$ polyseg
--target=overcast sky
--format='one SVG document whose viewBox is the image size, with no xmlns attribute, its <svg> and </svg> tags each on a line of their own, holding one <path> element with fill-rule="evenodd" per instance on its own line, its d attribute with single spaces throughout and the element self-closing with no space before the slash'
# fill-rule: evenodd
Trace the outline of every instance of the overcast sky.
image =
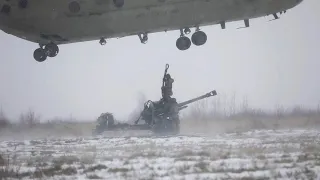
<svg viewBox="0 0 320 180">
<path fill-rule="evenodd" d="M 0 32 L 1 57 L 0 64 L 0 104 L 9 118 L 17 118 L 20 113 L 32 108 L 44 118 L 50 118 L 56 116 L 72 116 L 79 119 L 94 119 L 103 112 L 113 112 L 117 118 L 125 118 L 136 107 L 138 95 L 142 91 L 150 100 L 158 100 L 161 95 L 160 89 L 164 69 L 166 62 L 170 64 L 169 72 L 175 80 L 173 90 L 175 96 L 180 102 L 216 89 L 218 93 L 229 94 L 236 92 L 238 99 L 246 95 L 251 105 L 260 108 L 273 108 L 277 103 L 288 107 L 297 104 L 315 107 L 320 101 L 320 48 L 320 19 L 320 0 L 305 0 L 300 5 L 290 10 L 276 21 L 267 22 L 272 16 L 251 20 L 251 27 L 244 29 L 235 29 L 243 25 L 243 22 L 228 23 L 225 30 L 220 29 L 220 25 L 200 28 L 208 34 L 208 42 L 202 47 L 191 46 L 187 51 L 178 51 L 174 43 L 179 36 L 178 31 L 164 33 L 150 34 L 148 44 L 141 44 L 137 36 L 109 40 L 106 46 L 100 46 L 98 41 L 61 45 L 58 57 L 50 58 L 45 63 L 38 63 L 33 58 L 33 52 L 39 45 Z"/>
</svg>

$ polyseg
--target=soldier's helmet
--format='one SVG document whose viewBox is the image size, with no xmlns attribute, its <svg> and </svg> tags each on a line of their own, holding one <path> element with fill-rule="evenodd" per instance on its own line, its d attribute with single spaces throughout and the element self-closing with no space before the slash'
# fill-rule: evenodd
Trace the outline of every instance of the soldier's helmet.
<svg viewBox="0 0 320 180">
<path fill-rule="evenodd" d="M 167 79 L 171 79 L 171 75 L 170 74 L 166 74 L 165 78 Z"/>
</svg>

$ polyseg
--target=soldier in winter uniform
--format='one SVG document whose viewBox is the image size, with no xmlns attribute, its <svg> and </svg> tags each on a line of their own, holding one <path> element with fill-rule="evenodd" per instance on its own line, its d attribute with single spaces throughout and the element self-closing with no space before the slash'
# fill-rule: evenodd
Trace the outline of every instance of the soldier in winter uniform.
<svg viewBox="0 0 320 180">
<path fill-rule="evenodd" d="M 162 97 L 166 100 L 167 100 L 173 95 L 172 86 L 172 85 L 174 81 L 175 80 L 171 78 L 170 74 L 166 74 L 163 79 L 164 85 L 161 89 L 162 89 Z"/>
</svg>

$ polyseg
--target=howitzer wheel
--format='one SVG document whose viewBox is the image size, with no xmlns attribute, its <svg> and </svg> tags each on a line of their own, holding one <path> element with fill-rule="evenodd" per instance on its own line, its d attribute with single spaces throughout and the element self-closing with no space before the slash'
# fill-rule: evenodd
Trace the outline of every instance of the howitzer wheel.
<svg viewBox="0 0 320 180">
<path fill-rule="evenodd" d="M 97 120 L 98 122 L 98 123 L 92 133 L 94 135 L 98 135 L 104 132 L 105 130 L 110 129 L 114 126 L 115 121 L 113 115 L 110 113 L 102 113 Z"/>
<path fill-rule="evenodd" d="M 153 126 L 152 130 L 154 134 L 159 135 L 176 135 L 180 133 L 180 122 L 179 118 L 175 118 L 170 120 L 164 119 L 163 119 L 159 121 Z"/>
</svg>

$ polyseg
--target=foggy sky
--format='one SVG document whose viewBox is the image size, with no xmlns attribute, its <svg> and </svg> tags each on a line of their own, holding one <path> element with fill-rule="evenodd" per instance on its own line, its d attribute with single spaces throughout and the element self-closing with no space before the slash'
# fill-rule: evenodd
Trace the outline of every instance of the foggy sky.
<svg viewBox="0 0 320 180">
<path fill-rule="evenodd" d="M 208 92 L 214 89 L 219 93 L 228 94 L 236 93 L 237 98 L 242 98 L 245 94 L 252 106 L 262 108 L 272 108 L 277 104 L 288 106 L 299 104 L 314 107 L 320 102 L 320 61 L 319 57 L 320 27 L 320 2 L 316 0 L 304 0 L 301 4 L 281 16 L 279 20 L 267 22 L 274 17 L 270 16 L 251 20 L 251 28 L 235 29 L 243 25 L 243 21 L 226 24 L 226 29 L 222 30 L 219 25 L 200 28 L 208 34 L 208 41 L 203 47 L 192 46 L 188 51 L 179 51 L 174 44 L 179 36 L 179 31 L 173 31 L 165 33 L 149 34 L 149 43 L 141 44 L 137 36 L 126 37 L 121 39 L 110 39 L 105 46 L 101 46 L 98 41 L 61 45 L 59 55 L 54 58 L 49 58 L 45 63 L 38 63 L 33 58 L 33 52 L 39 45 L 0 32 L 1 57 L 0 64 L 0 105 L 8 117 L 14 118 L 31 108 L 43 118 L 49 118 L 57 116 L 65 117 L 72 116 L 79 119 L 95 119 L 103 112 L 113 112 L 117 118 L 125 118 L 137 106 L 137 99 L 140 92 L 144 93 L 148 99 L 157 100 L 161 97 L 160 89 L 164 69 L 166 62 L 170 64 L 169 72 L 175 80 L 173 87 L 174 95 L 179 102 Z"/>
</svg>

